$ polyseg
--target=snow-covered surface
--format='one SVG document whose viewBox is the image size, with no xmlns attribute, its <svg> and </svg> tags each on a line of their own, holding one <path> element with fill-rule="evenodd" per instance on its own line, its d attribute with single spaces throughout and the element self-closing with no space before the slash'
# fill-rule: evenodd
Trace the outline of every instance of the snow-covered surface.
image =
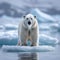
<svg viewBox="0 0 60 60">
<path fill-rule="evenodd" d="M 50 46 L 32 46 L 34 47 L 26 46 L 13 46 L 3 45 L 2 50 L 8 52 L 42 52 L 53 51 L 54 49 L 54 47 Z"/>
</svg>

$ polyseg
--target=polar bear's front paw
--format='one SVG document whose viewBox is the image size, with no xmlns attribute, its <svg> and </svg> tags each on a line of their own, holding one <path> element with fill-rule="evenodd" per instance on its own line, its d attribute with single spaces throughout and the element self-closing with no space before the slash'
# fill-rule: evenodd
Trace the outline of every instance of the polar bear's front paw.
<svg viewBox="0 0 60 60">
<path fill-rule="evenodd" d="M 37 46 L 37 44 L 31 44 L 31 46 Z"/>
<path fill-rule="evenodd" d="M 27 46 L 27 44 L 23 44 L 20 46 Z"/>
</svg>

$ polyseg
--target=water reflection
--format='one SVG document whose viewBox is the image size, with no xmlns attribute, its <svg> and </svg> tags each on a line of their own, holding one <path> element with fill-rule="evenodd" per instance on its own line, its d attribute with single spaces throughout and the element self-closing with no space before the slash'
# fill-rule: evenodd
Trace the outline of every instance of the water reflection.
<svg viewBox="0 0 60 60">
<path fill-rule="evenodd" d="M 26 53 L 19 53 L 18 56 L 18 60 L 38 60 L 37 57 L 37 53 L 35 52 L 26 52 L 28 53 L 24 52 Z"/>
</svg>

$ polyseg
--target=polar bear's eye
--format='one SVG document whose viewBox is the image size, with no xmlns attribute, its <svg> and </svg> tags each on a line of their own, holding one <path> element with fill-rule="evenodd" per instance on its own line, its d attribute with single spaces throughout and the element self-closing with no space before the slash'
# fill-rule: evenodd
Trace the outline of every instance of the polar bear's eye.
<svg viewBox="0 0 60 60">
<path fill-rule="evenodd" d="M 26 18 L 27 20 L 29 19 L 27 18 Z"/>
<path fill-rule="evenodd" d="M 36 18 L 36 16 L 33 17 Z"/>
<path fill-rule="evenodd" d="M 32 18 L 31 19 L 32 21 Z"/>
</svg>

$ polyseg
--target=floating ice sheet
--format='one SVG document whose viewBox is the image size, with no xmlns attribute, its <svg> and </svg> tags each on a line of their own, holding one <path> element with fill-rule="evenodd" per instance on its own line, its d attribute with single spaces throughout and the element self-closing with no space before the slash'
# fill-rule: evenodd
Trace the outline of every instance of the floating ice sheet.
<svg viewBox="0 0 60 60">
<path fill-rule="evenodd" d="M 55 48 L 51 46 L 32 46 L 34 47 L 28 46 L 13 46 L 3 45 L 2 50 L 6 52 L 44 52 L 53 51 Z"/>
</svg>

